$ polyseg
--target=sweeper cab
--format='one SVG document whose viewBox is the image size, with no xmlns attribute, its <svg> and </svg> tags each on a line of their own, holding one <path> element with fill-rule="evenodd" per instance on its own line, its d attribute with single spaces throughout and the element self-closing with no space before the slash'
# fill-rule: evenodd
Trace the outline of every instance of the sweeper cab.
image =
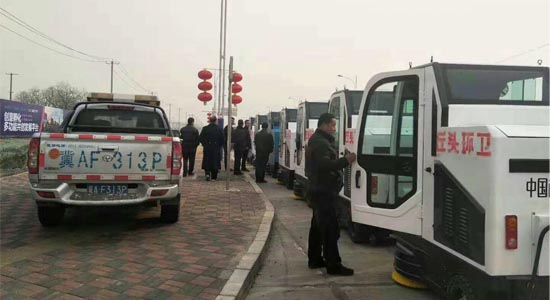
<svg viewBox="0 0 550 300">
<path fill-rule="evenodd" d="M 353 222 L 393 230 L 397 241 L 393 277 L 397 282 L 410 286 L 428 286 L 452 299 L 548 299 L 549 251 L 549 150 L 550 146 L 549 69 L 545 67 L 467 65 L 432 63 L 403 71 L 378 74 L 369 81 L 364 91 L 357 126 L 356 142 L 353 149 L 358 159 L 351 167 L 351 209 Z M 390 93 L 392 97 L 376 97 L 379 92 Z"/>
</svg>

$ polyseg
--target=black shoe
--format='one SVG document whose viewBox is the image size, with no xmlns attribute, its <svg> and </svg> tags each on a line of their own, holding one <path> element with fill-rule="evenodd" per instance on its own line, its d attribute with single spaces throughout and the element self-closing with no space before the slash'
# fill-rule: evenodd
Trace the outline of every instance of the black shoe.
<svg viewBox="0 0 550 300">
<path fill-rule="evenodd" d="M 241 172 L 234 172 L 235 173 L 233 174 L 238 176 L 245 175 Z"/>
<path fill-rule="evenodd" d="M 192 176 L 196 173 L 191 172 L 188 173 L 189 176 Z"/>
<path fill-rule="evenodd" d="M 263 180 L 257 180 L 256 183 L 267 183 L 267 181 Z"/>
<path fill-rule="evenodd" d="M 183 172 L 182 177 L 187 177 L 187 175 L 188 174 L 184 173 Z"/>
<path fill-rule="evenodd" d="M 251 171 L 246 168 L 243 168 L 242 171 L 245 172 L 249 172 Z"/>
<path fill-rule="evenodd" d="M 206 175 L 206 181 L 210 181 L 211 179 L 210 180 L 210 175 Z"/>
<path fill-rule="evenodd" d="M 321 261 L 309 261 L 308 263 L 308 267 L 311 269 L 316 269 L 326 267 L 324 260 L 319 260 Z"/>
<path fill-rule="evenodd" d="M 331 267 L 327 267 L 327 273 L 331 275 L 346 276 L 351 276 L 354 274 L 354 270 L 346 267 L 342 265 L 337 265 L 339 266 Z"/>
</svg>

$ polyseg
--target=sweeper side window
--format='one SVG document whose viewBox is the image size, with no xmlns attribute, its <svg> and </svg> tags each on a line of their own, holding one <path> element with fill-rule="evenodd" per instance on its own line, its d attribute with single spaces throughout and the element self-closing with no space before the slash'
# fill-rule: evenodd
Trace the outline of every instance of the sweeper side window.
<svg viewBox="0 0 550 300">
<path fill-rule="evenodd" d="M 419 86 L 418 77 L 410 76 L 381 81 L 373 92 L 368 95 L 362 123 L 359 159 L 359 164 L 367 171 L 367 202 L 371 207 L 394 208 L 399 206 L 416 193 L 417 180 L 416 170 L 417 162 L 416 146 L 417 140 L 418 90 Z"/>
</svg>

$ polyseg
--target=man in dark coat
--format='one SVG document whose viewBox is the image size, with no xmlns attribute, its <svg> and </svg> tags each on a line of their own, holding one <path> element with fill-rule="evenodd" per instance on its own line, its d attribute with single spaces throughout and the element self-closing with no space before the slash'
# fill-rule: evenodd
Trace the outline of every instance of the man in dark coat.
<svg viewBox="0 0 550 300">
<path fill-rule="evenodd" d="M 244 172 L 249 172 L 249 171 L 246 167 L 246 162 L 248 158 L 249 152 L 252 147 L 252 143 L 250 133 L 250 121 L 246 119 L 244 129 L 246 129 L 247 134 L 246 137 L 246 141 L 245 148 L 243 154 L 241 166 L 241 170 Z"/>
<path fill-rule="evenodd" d="M 202 128 L 200 135 L 200 142 L 203 147 L 203 158 L 202 167 L 205 171 L 206 179 L 208 181 L 217 179 L 218 172 L 221 168 L 221 159 L 220 155 L 222 146 L 224 141 L 223 131 L 216 125 L 217 119 L 215 116 L 211 116 L 209 122 L 210 124 Z"/>
<path fill-rule="evenodd" d="M 267 132 L 268 124 L 264 122 L 261 125 L 262 130 L 256 133 L 254 141 L 256 149 L 256 158 L 255 162 L 256 166 L 256 183 L 265 183 L 265 171 L 267 163 L 269 158 L 269 154 L 273 152 L 274 142 L 273 137 L 271 133 Z"/>
<path fill-rule="evenodd" d="M 313 208 L 313 213 L 309 235 L 308 256 L 308 267 L 313 268 L 327 267 L 327 274 L 347 276 L 353 275 L 353 270 L 342 265 L 337 244 L 339 237 L 339 229 L 336 214 L 337 196 L 343 184 L 342 170 L 356 160 L 356 156 L 353 152 L 339 159 L 335 145 L 336 120 L 333 114 L 323 113 L 318 120 L 318 127 L 309 140 L 306 154 L 305 171 L 309 181 L 311 201 Z"/>
<path fill-rule="evenodd" d="M 188 118 L 188 124 L 180 129 L 180 135 L 182 147 L 184 164 L 183 169 L 183 177 L 188 175 L 192 176 L 194 168 L 196 153 L 196 149 L 199 144 L 199 134 L 198 130 L 194 126 L 194 118 L 190 117 L 192 118 Z"/>
<path fill-rule="evenodd" d="M 232 136 L 232 142 L 234 146 L 234 175 L 243 175 L 242 171 L 242 167 L 241 165 L 247 142 L 248 131 L 244 127 L 244 123 L 242 119 L 238 120 L 238 125 L 234 132 Z"/>
</svg>

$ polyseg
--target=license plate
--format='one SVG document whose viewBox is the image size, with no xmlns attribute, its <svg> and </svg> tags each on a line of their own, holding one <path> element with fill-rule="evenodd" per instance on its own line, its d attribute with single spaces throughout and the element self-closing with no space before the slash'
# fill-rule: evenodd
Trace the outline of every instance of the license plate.
<svg viewBox="0 0 550 300">
<path fill-rule="evenodd" d="M 88 187 L 88 193 L 95 194 L 110 194 L 123 195 L 128 194 L 128 186 L 126 185 L 103 184 L 89 184 Z"/>
</svg>

